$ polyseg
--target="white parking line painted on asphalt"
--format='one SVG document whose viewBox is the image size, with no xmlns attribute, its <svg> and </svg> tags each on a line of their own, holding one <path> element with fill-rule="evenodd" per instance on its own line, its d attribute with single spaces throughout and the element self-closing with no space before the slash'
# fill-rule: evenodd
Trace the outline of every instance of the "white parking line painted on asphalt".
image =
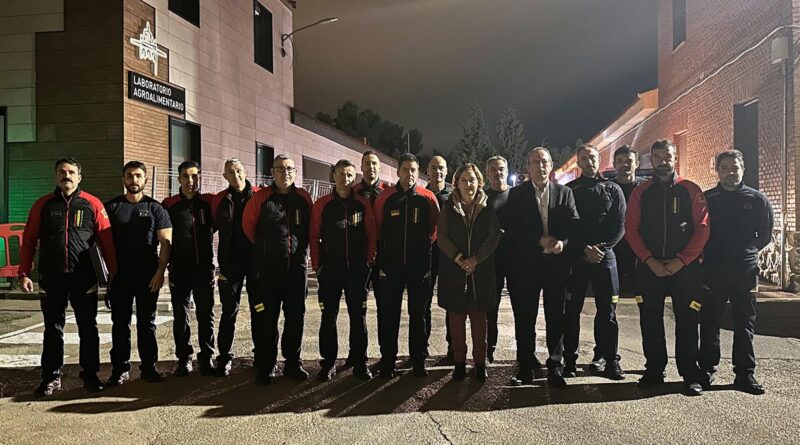
<svg viewBox="0 0 800 445">
<path fill-rule="evenodd" d="M 44 333 L 40 332 L 23 332 L 12 337 L 8 337 L 0 339 L 0 344 L 12 344 L 16 345 L 27 344 L 35 344 L 42 345 Z M 79 345 L 79 337 L 78 333 L 64 333 L 64 341 L 65 345 Z M 100 333 L 99 336 L 100 344 L 106 344 L 111 342 L 111 333 Z"/>
<path fill-rule="evenodd" d="M 112 325 L 111 313 L 106 312 L 102 313 L 99 313 L 96 318 L 98 325 Z M 174 320 L 172 316 L 160 315 L 156 316 L 155 324 L 158 325 Z M 131 326 L 135 326 L 137 321 L 137 317 L 133 314 L 131 322 Z M 71 323 L 76 323 L 72 319 Z"/>
<path fill-rule="evenodd" d="M 0 368 L 36 367 L 40 365 L 41 355 L 25 354 L 16 355 L 0 354 Z M 65 356 L 65 358 L 69 356 Z"/>
</svg>

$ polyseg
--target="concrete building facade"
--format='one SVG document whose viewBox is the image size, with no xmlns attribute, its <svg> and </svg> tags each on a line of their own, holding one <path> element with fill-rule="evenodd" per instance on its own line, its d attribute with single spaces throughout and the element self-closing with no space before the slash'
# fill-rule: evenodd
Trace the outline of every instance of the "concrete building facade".
<svg viewBox="0 0 800 445">
<path fill-rule="evenodd" d="M 174 169 L 182 160 L 195 159 L 203 166 L 205 191 L 214 192 L 226 186 L 221 174 L 226 158 L 239 158 L 252 176 L 264 179 L 276 153 L 292 154 L 299 170 L 298 181 L 312 179 L 327 180 L 327 168 L 343 157 L 359 163 L 362 152 L 371 148 L 294 109 L 292 47 L 282 56 L 281 37 L 293 30 L 292 14 L 295 1 L 276 0 L 8 0 L 0 11 L 0 167 L 2 173 L 0 222 L 24 221 L 34 200 L 53 189 L 53 160 L 70 155 L 83 162 L 83 188 L 105 199 L 122 192 L 120 169 L 124 162 L 137 158 L 154 167 L 153 190 L 158 199 L 175 192 Z M 395 181 L 396 160 L 380 153 L 384 180 Z"/>
</svg>

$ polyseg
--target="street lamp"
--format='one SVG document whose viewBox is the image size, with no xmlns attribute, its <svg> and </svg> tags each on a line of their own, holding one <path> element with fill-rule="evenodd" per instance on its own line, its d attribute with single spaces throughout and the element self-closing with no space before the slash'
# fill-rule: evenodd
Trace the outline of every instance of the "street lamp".
<svg viewBox="0 0 800 445">
<path fill-rule="evenodd" d="M 332 23 L 338 21 L 338 17 L 331 17 L 329 18 L 325 18 L 313 23 L 302 27 L 297 29 L 290 33 L 281 35 L 281 51 L 282 57 L 286 57 L 286 51 L 284 46 L 284 42 L 289 39 L 295 34 L 303 30 L 319 25 L 323 24 Z"/>
</svg>

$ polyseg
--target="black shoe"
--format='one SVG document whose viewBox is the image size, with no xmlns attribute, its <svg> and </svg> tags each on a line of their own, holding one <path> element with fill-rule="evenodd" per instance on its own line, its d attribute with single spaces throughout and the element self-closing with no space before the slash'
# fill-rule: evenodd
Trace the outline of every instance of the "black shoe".
<svg viewBox="0 0 800 445">
<path fill-rule="evenodd" d="M 254 380 L 255 384 L 260 386 L 267 385 L 271 384 L 276 376 L 276 370 L 274 366 L 270 367 L 272 368 L 266 369 L 258 369 Z"/>
<path fill-rule="evenodd" d="M 463 381 L 466 375 L 466 363 L 461 362 L 463 363 L 455 363 L 454 368 L 452 375 L 452 379 L 456 381 Z"/>
<path fill-rule="evenodd" d="M 640 379 L 637 384 L 638 388 L 649 389 L 664 384 L 664 377 L 663 373 L 649 373 L 645 372 L 645 373 Z"/>
<path fill-rule="evenodd" d="M 489 349 L 487 352 L 487 360 L 489 363 L 493 363 L 495 359 L 494 355 L 495 349 L 493 348 L 489 348 Z"/>
<path fill-rule="evenodd" d="M 372 379 L 373 375 L 365 363 L 361 364 L 357 364 L 353 366 L 353 376 L 354 376 L 361 380 L 368 380 Z"/>
<path fill-rule="evenodd" d="M 295 380 L 302 381 L 308 380 L 309 376 L 308 372 L 301 366 L 303 365 L 299 363 L 295 365 L 290 365 L 284 366 L 283 373 L 284 376 L 289 377 Z"/>
<path fill-rule="evenodd" d="M 226 377 L 230 375 L 232 368 L 232 361 L 226 361 L 218 360 L 216 369 L 215 374 L 219 377 Z"/>
<path fill-rule="evenodd" d="M 394 364 L 381 364 L 379 368 L 379 377 L 383 379 L 390 379 L 394 377 L 395 373 L 395 368 Z"/>
<path fill-rule="evenodd" d="M 336 369 L 335 364 L 324 364 L 321 368 L 317 375 L 317 379 L 322 382 L 326 382 L 332 380 L 336 373 Z"/>
<path fill-rule="evenodd" d="M 348 355 L 348 356 L 343 366 L 343 368 L 347 368 L 354 367 L 358 364 L 358 360 L 357 360 L 353 357 Z"/>
<path fill-rule="evenodd" d="M 750 394 L 755 395 L 760 395 L 765 394 L 766 390 L 761 384 L 759 384 L 752 374 L 744 376 L 737 376 L 734 381 L 734 385 L 737 390 Z"/>
<path fill-rule="evenodd" d="M 613 380 L 619 381 L 625 379 L 625 374 L 620 365 L 618 360 L 615 360 L 609 364 L 604 364 L 604 370 L 597 373 L 606 378 Z"/>
<path fill-rule="evenodd" d="M 525 386 L 532 385 L 534 377 L 532 371 L 519 370 L 516 376 L 512 378 L 510 384 L 513 386 Z"/>
<path fill-rule="evenodd" d="M 703 394 L 703 389 L 700 383 L 696 382 L 685 382 L 685 395 L 690 396 L 699 396 Z"/>
<path fill-rule="evenodd" d="M 140 378 L 145 381 L 149 383 L 159 383 L 164 380 L 162 375 L 154 368 L 148 368 L 140 372 Z"/>
<path fill-rule="evenodd" d="M 83 386 L 87 391 L 95 393 L 96 392 L 101 392 L 104 388 L 103 384 L 97 376 L 97 375 L 93 373 L 89 374 L 85 374 L 81 373 L 81 378 L 83 381 Z"/>
<path fill-rule="evenodd" d="M 699 382 L 704 390 L 710 390 L 711 387 L 715 379 L 715 374 L 712 372 L 704 371 L 700 371 Z"/>
<path fill-rule="evenodd" d="M 34 393 L 38 397 L 44 397 L 52 395 L 56 391 L 61 389 L 61 380 L 59 376 L 54 379 L 50 380 L 43 380 L 37 388 Z"/>
<path fill-rule="evenodd" d="M 487 368 L 485 363 L 480 363 L 482 364 L 476 364 L 474 370 L 475 374 L 475 378 L 480 382 L 486 382 L 488 378 Z"/>
<path fill-rule="evenodd" d="M 593 373 L 603 373 L 606 369 L 607 362 L 605 358 L 601 356 L 595 356 L 592 361 L 588 367 L 589 371 Z"/>
<path fill-rule="evenodd" d="M 577 368 L 575 364 L 571 363 L 565 365 L 562 371 L 562 376 L 565 378 L 573 378 L 577 377 Z"/>
<path fill-rule="evenodd" d="M 198 363 L 199 369 L 200 374 L 204 376 L 210 376 L 215 374 L 216 372 L 215 368 L 211 359 L 198 359 Z"/>
<path fill-rule="evenodd" d="M 413 370 L 412 371 L 414 376 L 421 377 L 425 377 L 429 375 L 429 374 L 425 366 L 425 362 L 423 361 L 419 361 L 421 362 L 415 362 L 413 366 Z"/>
<path fill-rule="evenodd" d="M 109 377 L 106 382 L 106 386 L 111 387 L 120 386 L 124 384 L 125 382 L 129 380 L 129 372 L 125 371 L 125 372 L 112 371 L 111 375 Z"/>
<path fill-rule="evenodd" d="M 448 346 L 447 353 L 444 359 L 440 364 L 445 365 L 454 365 L 455 363 L 454 356 L 454 352 L 450 346 Z"/>
<path fill-rule="evenodd" d="M 180 360 L 178 363 L 174 372 L 174 375 L 178 377 L 188 376 L 193 370 L 192 361 L 190 358 L 185 360 Z"/>
<path fill-rule="evenodd" d="M 559 369 L 551 369 L 549 371 L 547 379 L 549 386 L 560 389 L 563 389 L 567 387 L 567 383 L 565 379 L 561 370 Z"/>
</svg>

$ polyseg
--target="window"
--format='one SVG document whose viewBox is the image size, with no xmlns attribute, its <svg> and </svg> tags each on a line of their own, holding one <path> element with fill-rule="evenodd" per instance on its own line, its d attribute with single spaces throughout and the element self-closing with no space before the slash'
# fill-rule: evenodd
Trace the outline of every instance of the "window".
<svg viewBox="0 0 800 445">
<path fill-rule="evenodd" d="M 200 26 L 200 9 L 199 0 L 169 0 L 168 5 L 169 10 L 189 22 L 198 27 Z"/>
<path fill-rule="evenodd" d="M 677 48 L 680 44 L 686 40 L 686 0 L 673 0 L 672 4 L 673 8 L 673 49 Z"/>
<path fill-rule="evenodd" d="M 179 186 L 177 179 L 178 177 L 178 166 L 183 162 L 187 160 L 193 160 L 199 163 L 201 155 L 200 130 L 201 127 L 197 124 L 170 117 L 170 140 L 170 168 L 173 173 L 170 189 L 171 194 L 177 193 Z"/>
<path fill-rule="evenodd" d="M 270 72 L 273 72 L 273 32 L 272 13 L 258 2 L 255 2 L 254 19 L 254 41 L 255 63 L 266 69 Z"/>
<path fill-rule="evenodd" d="M 305 180 L 309 179 L 318 180 L 326 182 L 332 182 L 331 175 L 331 166 L 330 164 L 315 160 L 304 156 L 303 159 L 303 179 Z"/>
<path fill-rule="evenodd" d="M 687 171 L 681 167 L 690 165 L 687 156 L 688 131 L 684 131 L 674 134 L 672 140 L 675 145 L 676 150 L 675 151 L 677 159 L 675 166 L 675 172 L 683 176 L 687 176 Z"/>
<path fill-rule="evenodd" d="M 272 175 L 270 171 L 274 158 L 274 148 L 257 142 L 256 145 L 256 177 L 254 183 L 258 184 L 262 184 L 266 183 L 266 178 Z"/>
<path fill-rule="evenodd" d="M 758 128 L 758 100 L 753 100 L 743 104 L 734 105 L 734 147 L 743 153 L 745 168 L 743 182 L 748 186 L 759 189 L 759 154 L 758 141 L 759 137 Z"/>
</svg>

